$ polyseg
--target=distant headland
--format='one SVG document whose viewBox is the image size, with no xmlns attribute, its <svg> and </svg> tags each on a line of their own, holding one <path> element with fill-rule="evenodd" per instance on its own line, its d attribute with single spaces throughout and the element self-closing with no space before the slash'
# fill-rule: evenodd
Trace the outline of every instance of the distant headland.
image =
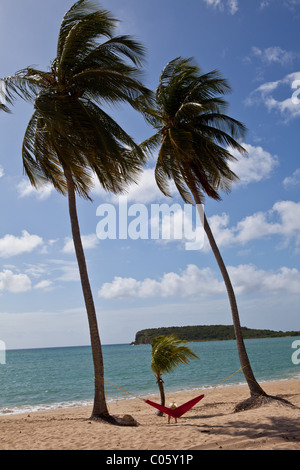
<svg viewBox="0 0 300 470">
<path fill-rule="evenodd" d="M 162 327 L 160 328 L 151 328 L 138 331 L 135 336 L 135 340 L 131 344 L 136 345 L 147 344 L 151 344 L 154 338 L 161 335 L 167 336 L 172 334 L 176 335 L 179 339 L 191 342 L 222 340 L 231 340 L 235 339 L 234 329 L 232 325 L 201 325 L 199 326 Z M 242 327 L 242 331 L 244 339 L 263 338 L 269 338 L 291 336 L 300 336 L 300 331 L 287 331 L 287 332 L 264 329 L 253 329 L 246 327 Z"/>
</svg>

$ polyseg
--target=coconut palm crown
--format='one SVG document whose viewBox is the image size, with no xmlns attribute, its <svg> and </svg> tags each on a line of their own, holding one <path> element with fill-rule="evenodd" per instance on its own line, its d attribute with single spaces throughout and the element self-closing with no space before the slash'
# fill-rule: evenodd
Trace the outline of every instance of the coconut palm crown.
<svg viewBox="0 0 300 470">
<path fill-rule="evenodd" d="M 176 367 L 181 364 L 188 364 L 189 360 L 193 358 L 199 358 L 187 345 L 187 341 L 179 339 L 179 338 L 172 334 L 169 336 L 159 336 L 154 339 L 151 344 L 152 348 L 152 357 L 151 366 L 152 370 L 156 376 L 160 376 L 165 373 L 169 373 Z"/>
<path fill-rule="evenodd" d="M 162 72 L 155 96 L 155 105 L 151 107 L 144 104 L 143 109 L 145 118 L 158 131 L 140 145 L 148 151 L 159 150 L 155 171 L 155 175 L 158 186 L 165 195 L 170 196 L 168 185 L 168 180 L 173 179 L 182 198 L 187 202 L 191 202 L 195 199 L 190 192 L 195 191 L 203 204 L 205 195 L 217 200 L 221 199 L 219 191 L 229 191 L 232 183 L 238 179 L 237 175 L 230 169 L 228 163 L 236 158 L 230 153 L 230 148 L 245 152 L 239 141 L 245 133 L 245 127 L 242 123 L 224 114 L 228 103 L 220 96 L 230 92 L 230 87 L 226 80 L 216 71 L 201 75 L 199 67 L 190 60 L 179 57 L 169 62 Z"/>
<path fill-rule="evenodd" d="M 106 103 L 126 102 L 135 107 L 136 98 L 140 95 L 149 96 L 149 91 L 141 84 L 139 67 L 144 55 L 144 47 L 128 36 L 113 36 L 118 22 L 107 11 L 98 8 L 87 0 L 80 0 L 73 5 L 65 15 L 62 21 L 57 44 L 57 55 L 47 72 L 30 67 L 21 70 L 12 77 L 3 78 L 9 104 L 16 95 L 34 102 L 35 109 L 25 133 L 22 151 L 25 172 L 33 185 L 37 187 L 46 180 L 51 182 L 59 192 L 66 194 L 67 190 L 65 170 L 69 169 L 74 179 L 75 190 L 80 196 L 87 197 L 93 186 L 95 173 L 104 188 L 109 191 L 119 192 L 123 190 L 125 174 L 128 183 L 135 179 L 136 173 L 141 167 L 143 154 L 133 140 L 102 108 Z"/>
</svg>

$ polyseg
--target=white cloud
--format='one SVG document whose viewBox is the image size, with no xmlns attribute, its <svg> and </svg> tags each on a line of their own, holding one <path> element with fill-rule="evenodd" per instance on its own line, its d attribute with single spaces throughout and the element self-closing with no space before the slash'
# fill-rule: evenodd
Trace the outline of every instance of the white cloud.
<svg viewBox="0 0 300 470">
<path fill-rule="evenodd" d="M 205 268 L 199 269 L 196 265 L 189 264 L 186 269 L 179 274 L 172 272 L 165 274 L 158 280 L 148 278 L 141 281 L 131 278 L 127 278 L 115 277 L 112 282 L 103 284 L 98 293 L 100 297 L 107 299 L 165 297 L 177 296 L 182 297 L 197 296 L 201 297 L 223 295 L 226 293 L 224 283 L 220 276 L 209 268 Z M 276 271 L 271 270 L 269 271 L 262 270 L 252 265 L 242 265 L 235 267 L 228 267 L 228 271 L 237 294 L 276 292 L 300 293 L 300 272 L 295 268 L 291 269 L 286 267 L 283 267 Z"/>
<path fill-rule="evenodd" d="M 256 182 L 269 177 L 278 163 L 278 157 L 271 154 L 259 146 L 256 147 L 245 143 L 240 144 L 248 151 L 248 158 L 244 157 L 233 149 L 229 149 L 232 154 L 238 158 L 238 162 L 231 162 L 232 169 L 236 172 L 240 179 L 240 183 L 247 184 L 251 182 Z M 117 204 L 122 197 L 126 197 L 127 202 L 146 204 L 164 201 L 170 201 L 170 198 L 166 198 L 157 187 L 154 174 L 154 168 L 147 168 L 141 172 L 138 183 L 129 185 L 125 194 L 121 196 L 105 192 L 95 177 L 93 195 L 99 196 L 105 200 L 115 204 Z M 173 198 L 178 195 L 177 189 L 172 179 L 169 183 L 169 190 Z"/>
<path fill-rule="evenodd" d="M 228 5 L 230 13 L 233 15 L 237 12 L 239 8 L 238 5 L 238 0 L 228 0 Z"/>
<path fill-rule="evenodd" d="M 288 201 L 280 201 L 275 203 L 273 207 L 273 214 L 278 215 L 280 220 L 279 234 L 284 235 L 287 239 L 296 238 L 296 244 L 299 245 L 300 243 L 300 202 Z"/>
<path fill-rule="evenodd" d="M 253 146 L 249 144 L 241 143 L 247 152 L 247 157 L 240 154 L 235 150 L 229 149 L 230 151 L 238 160 L 231 163 L 230 167 L 232 170 L 239 178 L 238 184 L 243 184 L 245 185 L 254 182 L 258 182 L 266 179 L 271 176 L 272 172 L 278 165 L 278 157 L 269 153 L 260 146 Z"/>
<path fill-rule="evenodd" d="M 291 10 L 293 11 L 297 5 L 300 5 L 300 0 L 261 0 L 260 7 L 262 9 L 266 8 L 277 3 L 279 6 L 286 7 Z"/>
<path fill-rule="evenodd" d="M 126 192 L 126 196 L 128 201 L 142 203 L 146 204 L 155 201 L 163 200 L 164 196 L 161 192 L 157 186 L 155 179 L 154 172 L 153 168 L 144 170 L 141 174 L 138 184 L 131 184 Z M 173 183 L 171 181 L 170 185 L 171 193 L 173 193 L 176 191 Z"/>
<path fill-rule="evenodd" d="M 229 227 L 228 227 L 230 219 L 228 214 L 223 213 L 222 215 L 215 215 L 208 218 L 209 225 L 213 233 L 215 239 L 219 247 L 228 246 L 234 243 L 234 229 Z M 209 245 L 208 240 L 206 240 L 205 249 L 207 251 L 211 249 Z"/>
<path fill-rule="evenodd" d="M 213 216 L 209 218 L 209 223 L 219 246 L 223 246 L 244 245 L 251 241 L 277 235 L 283 237 L 286 244 L 294 240 L 297 248 L 300 244 L 300 202 L 288 201 L 280 201 L 275 203 L 270 211 L 266 212 L 258 212 L 241 220 L 235 227 L 228 227 L 229 223 L 229 216 L 226 214 Z"/>
<path fill-rule="evenodd" d="M 285 292 L 293 294 L 300 294 L 300 272 L 295 268 L 282 267 L 277 270 L 270 270 L 268 271 L 260 269 L 252 265 L 241 265 L 236 267 L 229 267 L 229 273 L 236 291 L 236 293 L 241 295 L 256 292 L 260 292 L 265 293 L 272 292 L 276 293 L 281 292 Z"/>
<path fill-rule="evenodd" d="M 34 286 L 35 289 L 39 289 L 48 290 L 53 284 L 53 282 L 49 280 L 43 280 L 41 281 Z"/>
<path fill-rule="evenodd" d="M 212 7 L 219 10 L 223 12 L 223 11 L 228 10 L 230 14 L 234 15 L 237 12 L 239 8 L 239 4 L 238 0 L 226 0 L 228 1 L 222 0 L 204 0 L 205 3 L 210 7 Z"/>
<path fill-rule="evenodd" d="M 223 9 L 223 4 L 222 0 L 204 0 L 207 5 L 215 8 L 219 7 L 217 8 Z"/>
<path fill-rule="evenodd" d="M 47 271 L 47 266 L 44 264 L 32 265 L 34 264 L 27 264 L 27 269 L 26 267 L 25 272 L 29 275 L 34 278 L 38 278 L 45 274 Z"/>
<path fill-rule="evenodd" d="M 300 116 L 300 101 L 298 97 L 300 93 L 299 91 L 300 81 L 300 71 L 289 74 L 282 79 L 277 81 L 269 82 L 263 84 L 253 91 L 246 100 L 244 104 L 251 106 L 251 105 L 263 103 L 269 111 L 277 111 L 283 116 L 286 122 Z M 285 89 L 286 98 L 282 100 L 277 99 L 273 96 L 275 91 L 281 91 Z"/>
<path fill-rule="evenodd" d="M 97 234 L 90 234 L 88 235 L 82 235 L 81 239 L 82 241 L 83 247 L 85 250 L 90 249 L 92 249 L 96 247 L 99 241 L 99 240 L 96 235 Z M 67 254 L 74 253 L 74 244 L 73 239 L 72 239 L 68 237 L 65 240 L 65 244 L 62 250 L 63 252 Z"/>
<path fill-rule="evenodd" d="M 297 7 L 297 5 L 300 5 L 300 0 L 284 0 L 283 4 L 292 10 L 294 10 L 295 7 Z"/>
<path fill-rule="evenodd" d="M 128 202 L 133 202 L 145 204 L 160 201 L 166 197 L 162 193 L 157 186 L 155 179 L 154 172 L 154 168 L 147 168 L 142 171 L 140 175 L 136 184 L 134 183 L 127 186 L 125 194 L 119 195 L 115 195 L 111 193 L 107 193 L 100 185 L 95 176 L 94 179 L 94 185 L 93 196 L 99 196 L 113 203 L 117 203 L 119 200 L 119 198 L 125 196 Z M 177 193 L 176 187 L 172 181 L 169 182 L 171 195 L 173 195 Z"/>
<path fill-rule="evenodd" d="M 7 257 L 19 255 L 23 253 L 30 252 L 43 244 L 43 239 L 36 235 L 30 235 L 27 231 L 23 230 L 22 232 L 22 236 L 18 237 L 8 234 L 4 236 L 4 237 L 0 239 L 0 257 L 9 258 Z"/>
<path fill-rule="evenodd" d="M 271 0 L 262 0 L 260 4 L 260 8 L 263 9 L 269 6 L 271 2 Z"/>
<path fill-rule="evenodd" d="M 142 282 L 132 278 L 127 278 L 115 277 L 112 283 L 104 283 L 99 291 L 99 296 L 107 299 L 116 298 L 136 297 L 140 298 L 159 297 L 167 297 L 175 295 L 186 297 L 185 296 L 198 294 L 204 295 L 217 293 L 221 294 L 223 291 L 223 286 L 221 282 L 216 279 L 212 271 L 208 268 L 200 270 L 194 265 L 190 265 L 180 274 L 172 272 L 164 274 L 162 278 L 158 280 L 150 279 L 144 279 Z"/>
<path fill-rule="evenodd" d="M 48 198 L 54 190 L 53 186 L 49 183 L 48 184 L 44 184 L 41 188 L 37 189 L 32 186 L 30 182 L 26 180 L 22 180 L 17 186 L 18 193 L 21 198 L 30 196 L 34 196 L 41 200 L 44 200 Z"/>
<path fill-rule="evenodd" d="M 253 182 L 257 182 L 269 177 L 274 169 L 278 164 L 278 157 L 271 154 L 259 146 L 256 147 L 245 143 L 240 144 L 247 150 L 248 154 L 247 158 L 243 156 L 238 152 L 230 148 L 229 150 L 233 155 L 237 157 L 238 161 L 231 163 L 232 170 L 238 175 L 240 179 L 239 183 L 247 184 Z M 147 168 L 142 171 L 137 184 L 133 184 L 129 185 L 125 194 L 121 195 L 115 195 L 111 193 L 107 193 L 94 178 L 94 185 L 93 196 L 99 196 L 106 201 L 116 204 L 124 197 L 128 203 L 137 203 L 146 204 L 164 201 L 171 202 L 170 198 L 164 196 L 156 184 L 154 173 L 154 168 Z M 178 196 L 178 191 L 172 179 L 169 183 L 169 191 L 173 198 Z"/>
<path fill-rule="evenodd" d="M 31 289 L 31 282 L 29 278 L 26 274 L 14 274 L 11 270 L 5 269 L 0 274 L 0 291 L 8 291 L 14 293 L 26 292 Z"/>
<path fill-rule="evenodd" d="M 270 65 L 276 63 L 282 65 L 288 65 L 292 63 L 295 59 L 299 57 L 299 53 L 296 53 L 292 51 L 287 51 L 278 46 L 274 46 L 263 49 L 253 46 L 251 52 L 251 57 L 254 57 L 260 59 L 262 63 L 266 65 Z"/>
<path fill-rule="evenodd" d="M 217 243 L 219 247 L 245 246 L 250 242 L 264 239 L 276 236 L 280 238 L 281 247 L 286 246 L 293 243 L 297 251 L 300 247 L 300 202 L 288 201 L 277 201 L 270 210 L 264 212 L 260 211 L 245 217 L 239 221 L 234 226 L 230 226 L 230 219 L 228 213 L 218 214 L 208 217 L 209 223 Z M 188 212 L 178 204 L 171 206 L 167 206 L 170 211 L 158 219 L 151 214 L 151 218 L 146 220 L 150 226 L 147 230 L 148 238 L 153 238 L 159 243 L 167 243 L 174 242 L 178 243 L 181 248 L 185 245 L 185 249 L 202 249 L 206 252 L 210 251 L 209 242 L 203 231 L 203 227 L 194 206 L 186 205 L 192 212 Z M 68 242 L 65 248 L 65 252 L 70 252 L 72 244 Z M 154 237 L 157 227 L 159 230 L 159 235 Z M 195 247 L 187 244 L 195 242 Z M 90 246 L 93 247 L 93 243 L 94 237 Z"/>
<path fill-rule="evenodd" d="M 67 262 L 62 260 L 58 260 L 52 259 L 54 260 L 50 260 L 50 264 L 52 264 L 53 268 L 50 268 L 52 272 L 56 271 L 59 272 L 59 276 L 54 279 L 59 281 L 68 282 L 76 282 L 80 280 L 79 271 L 77 262 Z"/>
<path fill-rule="evenodd" d="M 4 176 L 4 171 L 3 167 L 0 166 L 0 178 Z"/>
<path fill-rule="evenodd" d="M 300 168 L 299 168 L 294 171 L 294 172 L 290 177 L 286 177 L 283 182 L 284 187 L 287 189 L 294 187 L 299 187 L 300 185 Z"/>
</svg>

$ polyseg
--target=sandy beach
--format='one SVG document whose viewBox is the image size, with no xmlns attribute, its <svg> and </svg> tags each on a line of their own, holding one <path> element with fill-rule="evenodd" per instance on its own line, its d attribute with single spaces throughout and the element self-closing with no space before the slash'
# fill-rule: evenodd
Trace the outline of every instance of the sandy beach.
<svg viewBox="0 0 300 470">
<path fill-rule="evenodd" d="M 235 404 L 249 396 L 247 385 L 223 387 L 204 392 L 205 398 L 178 420 L 177 425 L 172 418 L 170 425 L 166 416 L 158 417 L 155 413 L 155 409 L 138 399 L 119 400 L 108 404 L 110 413 L 120 417 L 128 413 L 135 418 L 139 425 L 135 427 L 121 427 L 89 420 L 91 410 L 89 406 L 30 413 L 30 414 L 0 416 L 0 450 L 171 450 L 296 450 L 300 450 L 300 379 L 263 383 L 265 393 L 282 396 L 299 408 L 293 408 L 274 403 L 255 409 L 237 413 L 233 412 Z M 198 395 L 198 391 L 190 391 L 167 394 L 167 405 L 174 400 L 178 405 Z M 152 396 L 151 400 L 159 402 L 159 396 Z"/>
</svg>

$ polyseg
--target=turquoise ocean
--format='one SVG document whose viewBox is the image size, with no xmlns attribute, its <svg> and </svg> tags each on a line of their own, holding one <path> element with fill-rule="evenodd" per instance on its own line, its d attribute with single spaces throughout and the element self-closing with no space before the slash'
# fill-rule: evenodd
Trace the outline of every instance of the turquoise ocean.
<svg viewBox="0 0 300 470">
<path fill-rule="evenodd" d="M 93 404 L 93 370 L 90 346 L 17 350 L 6 350 L 5 364 L 0 364 L 0 414 L 10 414 Z M 187 365 L 181 365 L 173 372 L 163 376 L 166 394 L 176 391 L 185 390 L 209 390 L 223 382 L 221 386 L 246 383 L 241 370 L 233 375 L 240 367 L 235 340 L 192 343 L 188 344 L 201 359 L 194 359 Z M 105 380 L 129 392 L 129 395 L 119 390 L 117 396 L 115 387 L 107 385 L 107 401 L 118 399 L 128 399 L 134 396 L 145 398 L 158 392 L 156 382 L 151 369 L 151 345 L 134 346 L 122 344 L 122 345 L 103 345 Z M 284 337 L 280 338 L 257 339 L 245 340 L 246 349 L 256 378 L 260 382 L 300 378 L 300 365 L 292 362 L 293 342 L 300 338 Z"/>
</svg>

